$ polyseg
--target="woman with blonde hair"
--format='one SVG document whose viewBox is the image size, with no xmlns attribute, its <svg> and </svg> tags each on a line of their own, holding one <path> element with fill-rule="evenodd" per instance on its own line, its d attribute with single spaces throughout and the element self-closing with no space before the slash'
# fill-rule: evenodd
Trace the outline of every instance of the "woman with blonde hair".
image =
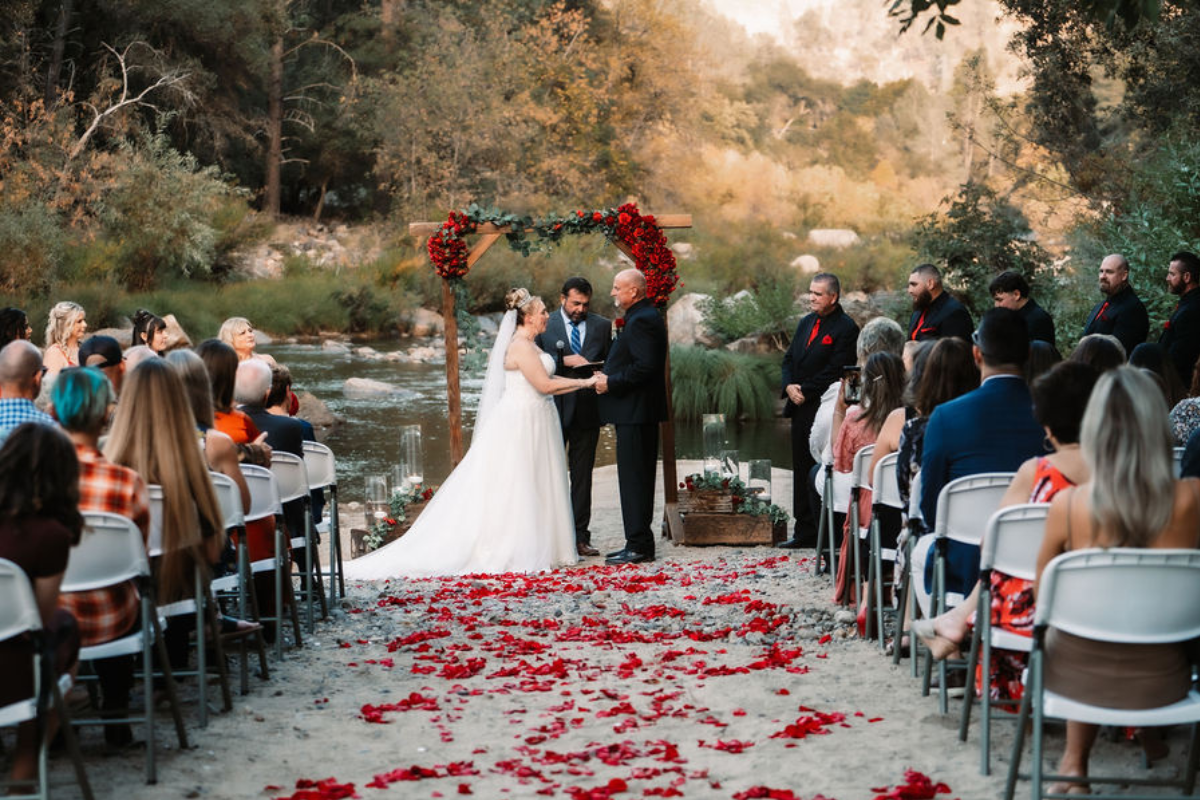
<svg viewBox="0 0 1200 800">
<path fill-rule="evenodd" d="M 276 364 L 275 359 L 269 355 L 256 353 L 255 329 L 247 319 L 242 317 L 232 317 L 225 320 L 219 330 L 217 338 L 232 347 L 237 354 L 239 362 L 252 358 L 260 358 L 272 366 Z"/>
<path fill-rule="evenodd" d="M 1121 366 L 1103 374 L 1091 394 L 1080 430 L 1080 448 L 1091 478 L 1080 485 L 1062 490 L 1051 501 L 1036 569 L 1039 580 L 1047 564 L 1060 553 L 1094 547 L 1195 548 L 1200 530 L 1200 480 L 1174 478 L 1171 435 L 1166 405 L 1154 380 L 1136 367 Z M 1053 629 L 1048 633 L 1045 689 L 1079 701 L 1110 707 L 1131 709 L 1160 707 L 1185 698 L 1191 687 L 1192 664 L 1184 645 L 1123 645 L 1097 642 Z M 1098 730 L 1097 726 L 1068 720 L 1065 751 L 1057 772 L 1080 779 L 1051 787 L 1049 793 L 1087 793 L 1088 756 Z"/>
<path fill-rule="evenodd" d="M 163 494 L 162 531 L 162 556 L 158 577 L 159 603 L 168 603 L 191 595 L 191 565 L 198 564 L 204 572 L 219 559 L 224 543 L 223 517 L 197 441 L 196 423 L 182 382 L 173 369 L 162 359 L 151 359 L 140 364 L 125 379 L 121 398 L 104 453 L 109 460 L 135 470 L 147 483 L 161 485 Z"/>
<path fill-rule="evenodd" d="M 52 381 L 60 370 L 69 366 L 79 366 L 79 345 L 87 328 L 85 309 L 78 304 L 67 300 L 54 305 L 48 315 L 48 320 L 44 338 L 43 364 L 47 371 L 45 378 L 47 382 Z"/>
</svg>

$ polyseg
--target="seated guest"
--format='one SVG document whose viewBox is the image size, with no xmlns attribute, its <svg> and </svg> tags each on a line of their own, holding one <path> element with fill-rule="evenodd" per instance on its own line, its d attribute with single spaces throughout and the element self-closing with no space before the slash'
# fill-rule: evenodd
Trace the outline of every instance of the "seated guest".
<svg viewBox="0 0 1200 800">
<path fill-rule="evenodd" d="M 1088 365 L 1076 362 L 1062 362 L 1033 384 L 1032 392 L 1034 416 L 1042 426 L 1054 450 L 1049 455 L 1034 457 L 1023 463 L 1000 503 L 1000 508 L 1023 503 L 1048 503 L 1064 488 L 1084 483 L 1089 476 L 1087 464 L 1080 450 L 1079 433 L 1083 416 L 1098 373 Z M 991 575 L 991 624 L 998 629 L 1030 637 L 1032 630 L 1034 603 L 1032 582 L 993 571 Z M 936 659 L 953 656 L 968 639 L 978 601 L 979 583 L 962 604 L 933 619 L 915 622 L 913 630 L 924 639 Z M 992 700 L 1019 701 L 1023 693 L 1022 676 L 1026 660 L 1025 654 L 1011 651 L 993 650 L 991 673 Z"/>
<path fill-rule="evenodd" d="M 98 443 L 115 400 L 114 392 L 103 374 L 91 368 L 67 368 L 61 372 L 51 391 L 51 410 L 73 443 L 79 462 L 79 510 L 116 513 L 137 523 L 145 543 L 148 539 L 150 522 L 148 493 L 145 483 L 135 471 L 109 462 L 99 451 Z M 97 590 L 63 594 L 58 603 L 77 619 L 82 646 L 102 644 L 125 636 L 139 624 L 140 601 L 136 586 L 129 582 Z M 135 666 L 133 656 L 118 656 L 93 662 L 101 689 L 101 715 L 118 712 L 128 708 Z M 105 741 L 111 746 L 123 746 L 133 741 L 133 735 L 129 725 L 105 725 L 104 730 Z"/>
<path fill-rule="evenodd" d="M 1034 339 L 1030 344 L 1029 358 L 1026 365 L 1025 378 L 1028 385 L 1032 386 L 1035 380 L 1063 360 L 1061 355 L 1054 345 L 1048 342 Z"/>
<path fill-rule="evenodd" d="M 79 648 L 78 631 L 70 613 L 58 607 L 59 591 L 68 561 L 69 549 L 79 541 L 84 524 L 78 510 L 78 465 L 71 442 L 57 428 L 30 422 L 16 427 L 0 449 L 0 557 L 13 562 L 28 576 L 54 661 L 53 673 L 55 677 L 74 671 Z M 34 687 L 31 644 L 26 637 L 14 637 L 0 642 L 0 707 L 31 697 Z M 13 781 L 30 782 L 37 776 L 38 743 L 35 721 L 20 723 L 10 776 Z M 57 724 L 51 713 L 45 735 L 52 736 Z"/>
<path fill-rule="evenodd" d="M 155 600 L 161 605 L 192 596 L 194 564 L 206 575 L 220 558 L 225 544 L 223 517 L 208 472 L 198 447 L 195 423 L 181 380 L 163 359 L 156 358 L 144 362 L 130 372 L 104 451 L 112 462 L 134 469 L 147 483 L 160 485 L 163 496 L 161 543 L 163 553 L 157 569 L 158 594 Z M 175 624 L 166 633 L 172 664 L 184 663 L 188 631 Z"/>
<path fill-rule="evenodd" d="M 250 359 L 238 363 L 235 380 L 234 399 L 241 411 L 247 415 L 258 430 L 266 433 L 266 443 L 274 450 L 279 450 L 303 457 L 304 428 L 301 422 L 288 416 L 271 414 L 265 406 L 272 387 L 272 368 L 264 360 Z"/>
<path fill-rule="evenodd" d="M 1187 445 L 1193 433 L 1200 428 L 1200 363 L 1192 374 L 1187 396 L 1181 400 L 1171 409 L 1170 420 L 1175 446 L 1180 447 Z"/>
<path fill-rule="evenodd" d="M 135 345 L 124 352 L 124 359 L 127 371 L 132 370 L 145 361 L 160 357 L 157 353 L 145 345 Z"/>
<path fill-rule="evenodd" d="M 54 426 L 53 418 L 36 408 L 34 401 L 40 393 L 45 372 L 40 351 L 30 341 L 16 340 L 0 349 L 0 444 L 12 429 L 25 422 L 36 422 Z"/>
<path fill-rule="evenodd" d="M 292 391 L 292 377 L 287 367 L 278 365 L 272 369 L 271 387 L 265 402 L 267 412 L 275 416 L 291 417 L 293 401 L 295 395 Z M 324 492 L 316 488 L 311 494 L 313 519 L 319 521 L 323 517 L 324 501 Z M 316 442 L 315 431 L 311 423 L 301 417 L 292 417 L 301 427 L 303 442 Z"/>
<path fill-rule="evenodd" d="M 1174 480 L 1171 441 L 1165 405 L 1156 398 L 1152 380 L 1138 369 L 1123 367 L 1104 374 L 1097 383 L 1088 404 L 1081 428 L 1081 449 L 1091 477 L 1086 483 L 1061 491 L 1051 503 L 1037 565 L 1039 580 L 1047 563 L 1061 553 L 1093 547 L 1197 548 L 1200 528 L 1200 482 L 1193 479 Z M 1126 709 L 1159 707 L 1187 697 L 1192 684 L 1192 667 L 1186 645 L 1137 645 L 1100 643 L 1051 628 L 1046 644 L 1045 689 L 1081 702 Z M 1097 726 L 1068 720 L 1065 751 L 1057 772 L 1082 779 L 1047 789 L 1049 793 L 1085 790 L 1089 754 L 1098 730 Z M 1115 592 L 1127 591 L 1121 586 L 1113 586 Z"/>
<path fill-rule="evenodd" d="M 905 342 L 902 359 L 905 367 L 905 384 L 903 404 L 888 415 L 876 439 L 870 471 L 873 476 L 875 467 L 882 458 L 898 450 L 901 433 L 906 422 L 918 415 L 912 401 L 930 352 L 938 340 L 910 341 Z"/>
<path fill-rule="evenodd" d="M 1030 346 L 1024 321 L 1016 312 L 1003 308 L 992 308 L 985 313 L 974 336 L 973 357 L 980 369 L 982 382 L 979 388 L 934 410 L 926 427 L 921 467 L 921 512 L 927 526 L 935 530 L 938 496 L 945 485 L 958 478 L 986 472 L 1015 472 L 1027 458 L 1045 453 L 1042 428 L 1033 416 L 1031 395 L 1022 375 Z M 968 594 L 978 579 L 979 548 L 950 540 L 947 552 L 946 589 L 948 593 Z"/>
<path fill-rule="evenodd" d="M 29 323 L 26 313 L 21 309 L 13 307 L 0 308 L 0 349 L 12 341 L 20 339 L 29 340 L 32 333 L 32 327 Z"/>
<path fill-rule="evenodd" d="M 255 349 L 256 345 L 255 329 L 247 319 L 240 317 L 232 317 L 224 321 L 219 330 L 217 338 L 232 347 L 236 353 L 239 361 L 256 358 L 266 361 L 271 366 L 275 366 L 275 359 L 269 355 L 256 353 Z"/>
<path fill-rule="evenodd" d="M 852 473 L 855 455 L 859 449 L 874 443 L 879 431 L 888 415 L 902 403 L 904 384 L 904 373 L 902 359 L 890 352 L 871 354 L 861 372 L 861 402 L 847 406 L 844 381 L 836 403 L 833 424 L 834 447 L 833 466 L 835 471 L 843 474 Z M 848 565 L 851 543 L 859 543 L 857 532 L 847 527 L 844 531 L 834 601 L 847 603 L 858 602 L 858 587 L 851 584 L 853 574 Z M 859 496 L 858 521 L 859 527 L 865 527 L 871 516 L 871 492 L 863 490 Z M 847 516 L 846 527 L 852 522 Z"/>
<path fill-rule="evenodd" d="M 65 300 L 53 306 L 49 313 L 44 339 L 44 365 L 47 369 L 46 377 L 48 382 L 52 382 L 60 370 L 66 367 L 79 365 L 78 352 L 80 343 L 87 329 L 85 310 L 78 304 Z"/>
<path fill-rule="evenodd" d="M 133 325 L 131 346 L 143 345 L 148 347 L 157 355 L 163 355 L 167 343 L 166 322 L 161 318 L 145 309 L 138 309 L 133 318 Z"/>
<path fill-rule="evenodd" d="M 1124 347 L 1116 337 L 1108 334 L 1091 334 L 1082 338 L 1070 356 L 1070 360 L 1085 363 L 1102 372 L 1121 366 L 1126 363 L 1126 352 Z"/>
<path fill-rule="evenodd" d="M 79 350 L 80 366 L 91 367 L 100 370 L 108 379 L 114 392 L 119 395 L 126 369 L 126 362 L 119 343 L 112 337 L 104 335 L 94 335 L 83 341 Z"/>
<path fill-rule="evenodd" d="M 1136 346 L 1129 356 L 1128 365 L 1146 370 L 1156 377 L 1169 408 L 1173 408 L 1187 395 L 1181 380 L 1175 369 L 1173 362 L 1168 358 L 1165 349 L 1157 343 L 1145 342 Z"/>
</svg>

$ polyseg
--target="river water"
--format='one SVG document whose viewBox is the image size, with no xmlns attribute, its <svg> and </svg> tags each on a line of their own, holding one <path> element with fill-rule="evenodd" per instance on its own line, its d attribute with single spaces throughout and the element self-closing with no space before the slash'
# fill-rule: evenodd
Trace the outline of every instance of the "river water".
<svg viewBox="0 0 1200 800">
<path fill-rule="evenodd" d="M 345 501 L 363 500 L 367 475 L 390 475 L 400 451 L 398 427 L 418 423 L 422 427 L 425 482 L 439 485 L 450 471 L 449 434 L 446 405 L 445 364 L 401 363 L 324 350 L 320 345 L 280 343 L 258 347 L 291 369 L 296 390 L 312 392 L 345 421 L 324 439 L 336 454 L 340 489 Z M 729 446 L 738 450 L 740 459 L 769 458 L 776 467 L 790 468 L 790 434 L 786 419 L 728 424 L 727 433 Z M 676 424 L 676 454 L 679 459 L 699 459 L 704 456 L 699 423 L 681 422 Z M 482 385 L 482 372 L 462 376 L 464 444 L 469 446 L 471 428 Z M 344 382 L 353 377 L 382 381 L 407 391 L 395 395 L 355 396 L 343 393 Z M 602 466 L 615 463 L 615 446 L 611 427 L 602 428 L 596 464 Z M 391 340 L 360 343 L 383 353 L 411 348 L 416 340 Z M 497 476 L 497 480 L 512 480 L 511 476 Z"/>
</svg>

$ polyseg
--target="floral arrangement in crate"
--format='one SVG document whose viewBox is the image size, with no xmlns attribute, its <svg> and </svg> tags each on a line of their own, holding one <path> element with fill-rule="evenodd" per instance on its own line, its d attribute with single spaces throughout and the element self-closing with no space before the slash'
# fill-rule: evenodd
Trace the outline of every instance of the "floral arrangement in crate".
<svg viewBox="0 0 1200 800">
<path fill-rule="evenodd" d="M 409 506 L 426 503 L 435 493 L 436 487 L 417 484 L 404 491 L 394 490 L 389 501 L 389 516 L 374 524 L 363 538 L 363 542 L 368 552 L 377 549 L 388 540 L 388 535 L 399 527 L 406 528 L 410 522 L 408 518 Z"/>
<path fill-rule="evenodd" d="M 728 497 L 730 512 L 756 516 L 769 516 L 773 524 L 786 523 L 789 518 L 788 512 L 783 508 L 759 497 L 747 487 L 739 477 L 727 477 L 714 473 L 698 473 L 687 476 L 678 486 L 690 494 L 700 496 L 705 494 Z"/>
</svg>

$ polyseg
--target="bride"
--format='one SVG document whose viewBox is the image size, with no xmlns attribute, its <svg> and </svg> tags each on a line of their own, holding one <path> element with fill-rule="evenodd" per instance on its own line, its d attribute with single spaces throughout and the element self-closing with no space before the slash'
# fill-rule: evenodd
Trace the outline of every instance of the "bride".
<svg viewBox="0 0 1200 800">
<path fill-rule="evenodd" d="M 544 302 L 521 287 L 506 293 L 506 310 L 489 362 L 471 447 L 406 534 L 389 545 L 345 564 L 346 578 L 360 579 L 538 571 L 576 562 L 574 527 L 561 429 L 552 396 L 592 387 L 596 378 L 570 379 L 552 376 L 555 360 L 535 346 L 533 338 L 545 330 L 548 315 Z"/>
</svg>

